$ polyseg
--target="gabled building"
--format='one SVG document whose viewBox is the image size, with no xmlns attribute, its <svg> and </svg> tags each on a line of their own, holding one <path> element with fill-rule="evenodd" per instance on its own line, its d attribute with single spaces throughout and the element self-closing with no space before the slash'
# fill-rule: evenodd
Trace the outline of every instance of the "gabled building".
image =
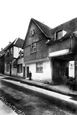
<svg viewBox="0 0 77 115">
<path fill-rule="evenodd" d="M 16 75 L 17 73 L 17 68 L 16 70 L 17 67 L 16 60 L 19 56 L 20 51 L 23 51 L 22 45 L 23 47 L 24 40 L 23 40 L 19 38 L 18 38 L 16 39 L 11 43 L 7 46 L 6 47 L 4 51 L 5 51 L 5 69 L 4 73 L 10 75 Z"/>
<path fill-rule="evenodd" d="M 27 33 L 25 39 L 23 47 L 24 49 L 24 55 L 25 71 L 25 77 L 28 78 L 29 76 L 29 72 L 33 73 L 32 74 L 32 79 L 34 80 L 49 81 L 49 83 L 52 79 L 52 71 L 50 59 L 48 57 L 48 45 L 47 47 L 46 42 L 50 41 L 51 39 L 51 28 L 40 22 L 34 19 L 31 19 L 29 25 Z"/>
<path fill-rule="evenodd" d="M 76 18 L 74 19 L 73 19 L 56 27 L 51 30 L 51 35 L 53 40 L 52 41 L 48 41 L 47 44 L 49 47 L 49 58 L 51 59 L 52 65 L 52 71 L 53 71 L 52 75 L 52 79 L 54 82 L 55 83 L 61 83 L 59 84 L 63 83 L 62 84 L 64 83 L 71 77 L 75 79 L 77 79 L 77 63 L 76 65 L 77 61 L 77 18 Z"/>
<path fill-rule="evenodd" d="M 4 74 L 4 63 L 5 57 L 4 59 L 5 56 L 4 55 L 5 53 L 3 49 L 0 51 L 0 73 Z"/>
</svg>

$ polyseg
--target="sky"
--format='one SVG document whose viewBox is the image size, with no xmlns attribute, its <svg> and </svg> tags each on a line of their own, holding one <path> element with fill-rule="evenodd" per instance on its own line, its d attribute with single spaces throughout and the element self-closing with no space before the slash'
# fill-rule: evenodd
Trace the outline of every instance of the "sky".
<svg viewBox="0 0 77 115">
<path fill-rule="evenodd" d="M 77 17 L 77 0 L 0 0 L 0 51 L 2 47 L 3 48 L 4 48 L 10 43 L 8 42 L 13 42 L 16 38 L 21 37 L 19 38 L 25 39 L 25 38 L 27 31 L 29 23 L 31 18 L 33 18 L 41 22 L 42 22 L 52 28 L 53 28 L 65 22 Z"/>
</svg>

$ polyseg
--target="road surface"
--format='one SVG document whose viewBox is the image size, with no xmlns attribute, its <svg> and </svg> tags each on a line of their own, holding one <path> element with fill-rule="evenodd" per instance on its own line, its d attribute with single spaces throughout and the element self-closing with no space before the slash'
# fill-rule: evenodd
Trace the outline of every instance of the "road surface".
<svg viewBox="0 0 77 115">
<path fill-rule="evenodd" d="M 68 111 L 56 106 L 57 105 L 55 105 L 49 100 L 48 100 L 44 97 L 39 95 L 35 92 L 31 92 L 27 90 L 23 90 L 17 86 L 17 88 L 13 86 L 15 85 L 10 85 L 6 83 L 7 84 L 2 84 L 2 82 L 0 86 L 1 90 L 1 96 L 3 96 L 3 98 L 6 98 L 8 104 L 9 102 L 14 109 L 15 107 L 15 110 L 18 114 L 19 110 L 22 114 L 20 114 L 23 115 L 23 114 L 26 115 L 75 115 L 75 113 L 71 113 L 71 111 Z"/>
</svg>

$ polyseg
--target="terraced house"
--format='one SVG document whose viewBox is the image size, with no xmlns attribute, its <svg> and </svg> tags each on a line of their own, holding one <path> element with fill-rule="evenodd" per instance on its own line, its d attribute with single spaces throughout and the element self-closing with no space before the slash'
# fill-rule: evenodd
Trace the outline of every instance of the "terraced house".
<svg viewBox="0 0 77 115">
<path fill-rule="evenodd" d="M 47 41 L 51 39 L 51 28 L 50 28 L 44 24 L 34 19 L 31 19 L 29 25 L 27 33 L 25 39 L 23 48 L 24 50 L 24 55 L 25 71 L 25 76 L 27 79 L 30 71 L 32 74 L 32 78 L 33 80 L 46 81 L 51 81 L 52 77 L 52 72 L 51 61 L 48 56 L 48 46 L 46 44 Z"/>
<path fill-rule="evenodd" d="M 23 66 L 21 61 L 21 64 L 17 64 L 16 58 L 17 59 L 19 56 L 21 51 L 22 52 L 23 51 L 22 47 L 24 42 L 25 41 L 19 38 L 18 38 L 16 39 L 5 48 L 5 63 L 4 61 L 5 65 L 5 69 L 4 73 L 10 75 L 18 75 L 19 72 L 19 74 L 23 71 L 21 71 Z"/>
<path fill-rule="evenodd" d="M 77 63 L 77 50 L 76 52 L 77 46 L 77 18 L 76 18 L 72 20 L 71 20 L 56 27 L 52 29 L 47 26 L 44 24 L 34 19 L 31 19 L 28 29 L 25 39 L 24 46 L 24 53 L 25 71 L 25 77 L 27 78 L 29 74 L 29 70 L 32 74 L 32 79 L 35 80 L 46 81 L 56 84 L 61 84 L 66 83 L 68 79 L 72 77 L 73 79 L 77 78 Z"/>
<path fill-rule="evenodd" d="M 52 65 L 52 72 L 53 70 L 52 77 L 52 81 L 53 79 L 54 83 L 61 84 L 66 83 L 70 78 L 75 80 L 76 82 L 77 78 L 77 18 L 73 19 L 69 21 L 58 26 L 51 30 L 52 39 L 54 40 L 50 41 L 47 43 L 49 47 L 49 58 L 51 59 Z"/>
</svg>

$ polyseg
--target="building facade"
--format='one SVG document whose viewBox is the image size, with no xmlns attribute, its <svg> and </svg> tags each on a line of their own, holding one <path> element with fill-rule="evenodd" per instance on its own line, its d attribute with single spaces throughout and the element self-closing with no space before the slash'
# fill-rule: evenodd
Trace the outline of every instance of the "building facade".
<svg viewBox="0 0 77 115">
<path fill-rule="evenodd" d="M 19 55 L 20 51 L 23 51 L 22 47 L 23 45 L 24 40 L 23 40 L 19 38 L 15 40 L 11 43 L 5 48 L 5 69 L 4 73 L 10 75 L 17 75 L 17 68 L 16 59 L 19 57 L 20 53 Z"/>
<path fill-rule="evenodd" d="M 49 47 L 49 58 L 51 59 L 52 63 L 52 69 L 53 73 L 52 76 L 53 82 L 58 84 L 59 83 L 61 84 L 66 83 L 69 78 L 71 78 L 76 79 L 77 77 L 76 78 L 77 74 L 76 72 L 77 70 L 76 64 L 77 46 L 77 19 L 72 19 L 74 20 L 71 20 L 51 30 L 51 34 L 53 38 L 53 41 L 49 41 L 49 43 L 47 43 Z"/>
<path fill-rule="evenodd" d="M 46 44 L 47 41 L 51 39 L 50 32 L 50 28 L 34 19 L 31 19 L 27 33 L 24 44 L 24 55 L 25 71 L 25 75 L 27 79 L 29 76 L 29 72 L 33 73 L 32 74 L 32 78 L 33 80 L 46 81 L 50 82 L 52 79 L 52 71 L 50 59 L 48 57 L 48 46 Z"/>
</svg>

